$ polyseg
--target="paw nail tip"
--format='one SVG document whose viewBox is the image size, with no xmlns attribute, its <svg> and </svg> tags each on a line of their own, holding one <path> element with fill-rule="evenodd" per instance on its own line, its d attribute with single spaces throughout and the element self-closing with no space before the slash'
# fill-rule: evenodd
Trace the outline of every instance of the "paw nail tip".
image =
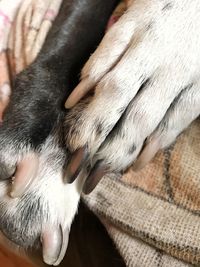
<svg viewBox="0 0 200 267">
<path fill-rule="evenodd" d="M 15 198 L 19 198 L 19 193 L 18 195 L 15 191 L 11 191 L 9 195 L 10 195 L 10 197 L 14 199 Z"/>
<path fill-rule="evenodd" d="M 83 192 L 85 195 L 89 195 L 93 190 L 86 190 L 88 189 L 84 190 Z"/>
<path fill-rule="evenodd" d="M 84 163 L 87 159 L 88 154 L 86 148 L 87 147 L 83 147 L 75 151 L 72 157 L 72 159 L 67 169 L 67 173 L 66 171 L 68 177 L 66 178 L 69 183 L 73 183 L 76 179 L 80 173 L 83 165 Z"/>
<path fill-rule="evenodd" d="M 38 168 L 39 162 L 38 156 L 34 154 L 32 155 L 28 155 L 20 162 L 18 166 L 18 170 L 16 172 L 15 177 L 13 177 L 12 182 L 12 188 L 10 193 L 11 197 L 15 198 L 19 197 L 25 193 L 30 187 L 32 183 L 36 176 Z M 30 158 L 32 159 L 30 162 Z M 30 164 L 31 162 L 31 166 L 30 168 Z"/>
<path fill-rule="evenodd" d="M 65 105 L 65 109 L 70 109 L 71 108 L 70 104 L 66 102 Z"/>
<path fill-rule="evenodd" d="M 42 246 L 43 254 L 43 259 L 45 263 L 49 265 L 58 266 L 63 259 L 66 252 L 67 246 L 68 245 L 69 233 L 68 229 L 64 230 L 60 225 L 59 229 L 57 226 L 56 228 L 52 227 L 53 228 L 47 227 L 46 229 L 43 233 L 41 237 Z"/>
</svg>

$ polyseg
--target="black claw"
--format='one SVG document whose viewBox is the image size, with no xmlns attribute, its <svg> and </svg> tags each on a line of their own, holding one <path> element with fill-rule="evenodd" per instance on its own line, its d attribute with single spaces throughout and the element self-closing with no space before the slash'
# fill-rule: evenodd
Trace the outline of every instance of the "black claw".
<svg viewBox="0 0 200 267">
<path fill-rule="evenodd" d="M 97 185 L 103 177 L 103 176 L 109 172 L 109 167 L 102 164 L 102 160 L 99 160 L 92 169 L 88 177 L 87 178 L 83 187 L 83 192 L 84 194 L 88 194 L 92 192 Z"/>
<path fill-rule="evenodd" d="M 69 183 L 70 183 L 74 182 L 88 158 L 88 154 L 86 146 L 75 151 L 69 164 L 66 171 L 65 176 L 65 180 Z"/>
</svg>

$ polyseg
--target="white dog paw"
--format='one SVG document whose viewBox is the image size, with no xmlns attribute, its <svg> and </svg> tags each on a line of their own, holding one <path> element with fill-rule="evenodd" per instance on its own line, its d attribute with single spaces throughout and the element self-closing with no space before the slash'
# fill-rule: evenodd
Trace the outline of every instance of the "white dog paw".
<svg viewBox="0 0 200 267">
<path fill-rule="evenodd" d="M 0 181 L 0 222 L 1 230 L 6 237 L 15 244 L 25 249 L 42 246 L 44 262 L 51 265 L 58 265 L 64 257 L 67 247 L 70 229 L 72 222 L 77 211 L 82 185 L 81 177 L 72 184 L 65 184 L 64 181 L 65 177 L 64 166 L 66 162 L 66 152 L 57 142 L 55 137 L 49 136 L 45 143 L 42 147 L 39 156 L 39 168 L 35 178 L 20 198 L 11 198 L 7 195 L 10 185 L 8 181 Z"/>
<path fill-rule="evenodd" d="M 95 94 L 87 104 L 79 103 L 77 107 L 71 110 L 71 115 L 66 117 L 66 124 L 70 129 L 66 135 L 66 144 L 71 151 L 76 153 L 68 167 L 74 180 L 80 169 L 80 163 L 83 167 L 83 161 L 87 159 L 92 170 L 86 183 L 92 189 L 106 171 L 120 171 L 126 169 L 138 156 L 146 142 L 152 144 L 144 151 L 149 155 L 142 159 L 147 162 L 155 153 L 159 149 L 171 144 L 175 139 L 200 113 L 200 91 L 199 87 L 200 69 L 200 53 L 198 48 L 200 44 L 200 35 L 198 31 L 200 24 L 200 4 L 198 0 L 186 1 L 161 1 L 157 0 L 147 1 L 136 0 L 131 3 L 128 10 L 114 26 L 108 32 L 99 47 L 86 64 L 82 73 L 82 80 L 66 102 L 66 107 L 70 108 L 83 96 L 93 88 Z M 76 117 L 76 123 L 71 123 L 71 117 Z"/>
</svg>

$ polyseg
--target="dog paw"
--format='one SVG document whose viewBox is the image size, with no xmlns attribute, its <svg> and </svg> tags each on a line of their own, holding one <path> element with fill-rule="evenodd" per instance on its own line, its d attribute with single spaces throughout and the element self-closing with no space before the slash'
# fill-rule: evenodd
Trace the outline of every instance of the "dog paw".
<svg viewBox="0 0 200 267">
<path fill-rule="evenodd" d="M 40 147 L 47 137 L 57 122 L 58 118 L 62 114 L 59 102 L 61 100 L 55 100 L 49 96 L 56 85 L 56 80 L 47 69 L 40 67 L 37 63 L 32 65 L 22 72 L 18 74 L 14 82 L 13 91 L 10 97 L 10 101 L 8 106 L 4 113 L 3 122 L 0 128 L 0 180 L 4 180 L 13 177 L 13 183 L 11 195 L 15 197 L 19 196 L 26 189 L 37 174 L 38 164 L 38 154 Z M 46 90 L 48 83 L 49 85 L 48 90 Z M 20 186 L 17 185 L 19 180 Z M 50 81 L 54 78 L 54 82 Z"/>
<path fill-rule="evenodd" d="M 200 54 L 197 49 L 200 44 L 200 35 L 197 31 L 200 25 L 199 18 L 200 5 L 198 1 L 176 1 L 172 3 L 156 0 L 148 2 L 139 0 L 131 2 L 128 10 L 114 26 L 108 32 L 100 45 L 83 68 L 82 75 L 82 80 L 66 102 L 66 107 L 70 108 L 83 96 L 90 90 L 94 88 L 94 95 L 89 102 L 83 106 L 80 102 L 80 112 L 77 113 L 78 107 L 71 110 L 71 117 L 66 117 L 66 123 L 70 129 L 66 135 L 66 143 L 68 148 L 75 153 L 69 167 L 73 181 L 87 159 L 92 169 L 85 184 L 85 192 L 91 191 L 104 174 L 109 171 L 123 171 L 134 162 L 144 147 L 144 151 L 136 167 L 139 168 L 149 161 L 158 149 L 166 147 L 200 114 L 199 65 Z M 76 123 L 70 123 L 72 117 L 76 117 Z"/>
<path fill-rule="evenodd" d="M 69 235 L 70 227 L 77 210 L 82 186 L 82 182 L 81 178 L 72 184 L 64 184 L 65 175 L 64 166 L 67 160 L 66 150 L 62 148 L 58 141 L 58 138 L 54 135 L 50 135 L 42 146 L 38 159 L 38 170 L 35 178 L 20 198 L 10 198 L 7 194 L 11 185 L 11 181 L 7 180 L 0 182 L 0 225 L 2 233 L 13 243 L 21 248 L 27 249 L 30 248 L 38 248 L 42 247 L 44 262 L 50 265 L 58 265 L 64 257 L 67 247 Z"/>
</svg>

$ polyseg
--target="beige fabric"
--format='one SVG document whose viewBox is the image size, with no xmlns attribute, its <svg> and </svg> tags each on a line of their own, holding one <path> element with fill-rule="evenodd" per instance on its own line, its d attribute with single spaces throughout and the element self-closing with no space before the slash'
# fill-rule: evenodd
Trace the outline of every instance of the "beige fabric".
<svg viewBox="0 0 200 267">
<path fill-rule="evenodd" d="M 134 238 L 125 232 L 123 232 L 120 228 L 120 230 L 111 224 L 109 226 L 107 222 L 105 222 L 105 224 L 108 229 L 108 231 L 116 244 L 117 248 L 121 251 L 121 255 L 122 255 L 125 261 L 127 266 L 138 267 L 188 267 L 193 265 L 178 260 L 165 253 L 161 250 L 154 248 L 150 246 L 146 243 L 140 240 L 141 239 Z"/>
<path fill-rule="evenodd" d="M 129 247 L 125 252 L 126 242 L 130 239 L 130 246 L 134 245 L 138 238 L 160 250 L 183 261 L 194 264 L 200 263 L 200 176 L 200 121 L 196 120 L 184 134 L 179 138 L 174 146 L 158 155 L 147 167 L 138 173 L 134 173 L 131 168 L 123 177 L 106 176 L 92 194 L 86 197 L 85 200 L 88 205 L 103 221 L 108 231 L 115 241 L 119 249 L 125 258 L 128 266 L 138 266 L 136 261 L 130 262 L 133 252 Z M 144 243 L 137 243 L 142 251 Z M 146 245 L 146 250 L 149 255 L 149 249 Z M 110 224 L 116 227 L 114 231 Z M 129 237 L 125 237 L 128 233 Z"/>
</svg>

